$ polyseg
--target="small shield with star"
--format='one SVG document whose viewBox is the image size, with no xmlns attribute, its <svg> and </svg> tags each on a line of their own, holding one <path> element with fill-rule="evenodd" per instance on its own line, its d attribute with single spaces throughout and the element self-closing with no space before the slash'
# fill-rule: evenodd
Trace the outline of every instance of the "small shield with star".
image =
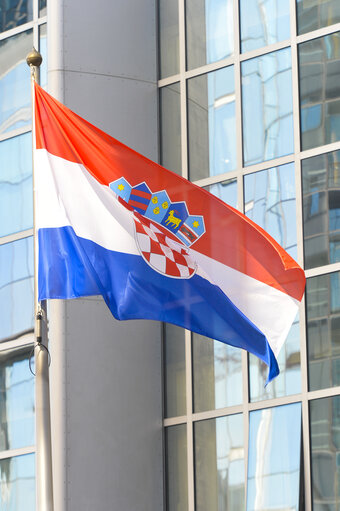
<svg viewBox="0 0 340 511">
<path fill-rule="evenodd" d="M 204 220 L 202 216 L 189 215 L 185 221 L 180 227 L 178 231 L 176 232 L 176 236 L 188 246 L 190 246 L 194 243 L 204 234 L 205 230 Z"/>
<path fill-rule="evenodd" d="M 130 201 L 129 200 L 132 188 L 130 184 L 128 182 L 124 177 L 121 177 L 121 178 L 115 181 L 110 183 L 109 186 L 114 192 L 126 202 Z"/>
</svg>

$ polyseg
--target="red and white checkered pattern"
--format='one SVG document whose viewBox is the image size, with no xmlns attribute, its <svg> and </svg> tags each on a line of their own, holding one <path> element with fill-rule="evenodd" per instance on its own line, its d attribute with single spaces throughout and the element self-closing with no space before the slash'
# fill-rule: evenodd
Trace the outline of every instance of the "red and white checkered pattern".
<svg viewBox="0 0 340 511">
<path fill-rule="evenodd" d="M 196 264 L 189 255 L 186 247 L 180 243 L 173 240 L 167 236 L 153 223 L 148 219 L 134 212 L 134 219 L 135 223 L 137 244 L 143 257 L 150 266 L 157 271 L 168 276 L 178 278 L 189 278 L 196 272 Z"/>
</svg>

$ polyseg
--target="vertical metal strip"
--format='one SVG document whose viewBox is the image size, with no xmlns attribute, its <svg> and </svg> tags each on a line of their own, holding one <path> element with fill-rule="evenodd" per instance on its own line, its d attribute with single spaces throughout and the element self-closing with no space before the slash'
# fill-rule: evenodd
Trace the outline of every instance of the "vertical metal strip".
<svg viewBox="0 0 340 511">
<path fill-rule="evenodd" d="M 192 349 L 191 332 L 187 330 L 185 332 L 185 350 L 186 372 L 186 404 L 187 426 L 187 456 L 188 478 L 188 511 L 194 511 L 195 507 L 195 493 L 194 470 L 194 447 L 193 424 L 193 399 L 192 356 Z"/>
<path fill-rule="evenodd" d="M 182 176 L 188 179 L 188 153 L 187 130 L 187 93 L 185 73 L 186 69 L 186 49 L 185 26 L 185 4 L 184 0 L 178 0 L 179 14 L 179 29 L 180 75 L 180 101 L 181 123 L 181 154 Z"/>
<path fill-rule="evenodd" d="M 299 82 L 298 59 L 297 30 L 296 3 L 295 0 L 290 0 L 290 20 L 291 42 L 292 76 L 293 109 L 294 141 L 295 182 L 296 198 L 296 214 L 298 262 L 303 267 L 304 260 L 303 241 L 303 211 L 302 190 L 301 167 L 301 152 L 300 119 Z M 308 370 L 306 328 L 305 299 L 303 299 L 299 308 L 300 320 L 300 359 L 302 391 L 302 431 L 303 445 L 304 481 L 305 511 L 311 511 L 312 507 L 311 487 L 310 446 L 309 423 L 308 388 Z"/>
</svg>

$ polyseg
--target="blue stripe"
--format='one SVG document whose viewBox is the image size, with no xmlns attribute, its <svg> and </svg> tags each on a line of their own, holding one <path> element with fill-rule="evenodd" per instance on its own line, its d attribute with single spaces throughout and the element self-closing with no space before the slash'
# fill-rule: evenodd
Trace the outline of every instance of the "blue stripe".
<svg viewBox="0 0 340 511">
<path fill-rule="evenodd" d="M 39 245 L 39 300 L 53 298 L 65 299 L 93 295 L 102 295 L 115 318 L 120 320 L 135 319 L 148 319 L 168 322 L 188 329 L 200 334 L 252 352 L 264 361 L 269 367 L 268 381 L 274 378 L 279 372 L 276 360 L 264 335 L 225 295 L 220 289 L 203 278 L 195 275 L 190 279 L 174 279 L 157 273 L 139 256 L 110 251 L 91 241 L 76 236 L 72 227 L 40 229 L 38 233 Z"/>
<path fill-rule="evenodd" d="M 148 205 L 150 201 L 151 197 L 151 193 L 149 198 L 144 198 L 138 195 L 134 195 L 132 190 L 129 201 L 130 200 L 133 200 L 142 204 Z"/>
</svg>

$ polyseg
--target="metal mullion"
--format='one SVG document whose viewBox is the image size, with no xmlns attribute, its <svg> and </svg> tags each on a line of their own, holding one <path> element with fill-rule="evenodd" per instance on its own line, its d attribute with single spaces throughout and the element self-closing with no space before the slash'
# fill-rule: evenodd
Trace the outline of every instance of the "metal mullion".
<svg viewBox="0 0 340 511">
<path fill-rule="evenodd" d="M 225 173 L 214 176 L 211 176 L 192 182 L 198 186 L 203 187 L 209 186 L 215 184 L 233 179 L 236 179 L 239 175 L 239 171 L 235 170 L 230 172 Z"/>
<path fill-rule="evenodd" d="M 207 64 L 185 72 L 185 78 L 187 79 L 199 76 L 210 72 L 219 70 L 219 69 L 233 65 L 234 61 L 234 57 L 232 56 L 224 59 Z"/>
<path fill-rule="evenodd" d="M 3 133 L 0 134 L 0 142 L 7 140 L 26 133 L 31 132 L 32 128 L 31 124 L 28 125 L 24 127 L 22 127 Z"/>
<path fill-rule="evenodd" d="M 302 151 L 298 153 L 298 157 L 301 159 L 306 159 L 314 156 L 318 156 L 326 153 L 335 151 L 340 149 L 340 141 L 338 141 L 326 145 L 320 146 Z"/>
<path fill-rule="evenodd" d="M 240 40 L 239 0 L 234 0 L 233 4 L 234 20 L 234 69 L 235 91 L 235 105 L 236 153 L 237 187 L 237 207 L 242 213 L 244 210 L 244 196 L 243 173 L 243 142 L 242 119 L 242 98 Z M 242 350 L 241 354 L 242 370 L 242 403 L 240 411 L 242 413 L 243 427 L 244 466 L 244 502 L 247 503 L 248 471 L 249 419 L 249 366 L 248 355 L 246 351 Z"/>
<path fill-rule="evenodd" d="M 243 53 L 240 56 L 240 60 L 242 61 L 265 55 L 286 48 L 290 46 L 290 40 L 284 40 L 286 41 L 281 41 L 273 44 L 264 46 L 260 48 Z"/>
<path fill-rule="evenodd" d="M 163 419 L 163 423 L 164 427 L 174 426 L 176 425 L 185 424 L 187 419 L 187 416 L 185 415 L 181 415 L 183 416 L 177 416 L 169 418 L 165 418 Z"/>
<path fill-rule="evenodd" d="M 34 22 L 33 20 L 9 30 L 0 33 L 0 41 L 3 40 L 7 39 L 11 37 L 19 34 L 28 30 L 33 29 Z"/>
<path fill-rule="evenodd" d="M 181 123 L 181 158 L 182 176 L 188 179 L 188 175 L 187 134 L 187 96 L 185 75 L 186 63 L 186 55 L 185 32 L 185 5 L 184 0 L 178 0 L 179 12 L 179 36 L 180 80 L 180 101 Z"/>
<path fill-rule="evenodd" d="M 334 263 L 311 269 L 305 270 L 306 277 L 309 278 L 328 274 L 340 271 L 340 262 L 336 262 L 338 263 Z"/>
<path fill-rule="evenodd" d="M 2 245 L 23 239 L 29 237 L 33 235 L 33 229 L 28 229 L 23 231 L 22 231 L 5 236 L 4 236 L 0 238 L 0 245 Z"/>
<path fill-rule="evenodd" d="M 340 23 L 336 24 L 321 28 L 311 32 L 307 32 L 306 34 L 298 35 L 296 37 L 297 43 L 300 44 L 300 43 L 309 41 L 335 33 L 339 31 L 340 31 Z"/>
<path fill-rule="evenodd" d="M 177 83 L 180 81 L 180 74 L 176 74 L 169 77 L 158 80 L 157 85 L 158 88 L 160 88 Z"/>
<path fill-rule="evenodd" d="M 291 154 L 276 158 L 271 160 L 267 160 L 256 164 L 248 165 L 243 168 L 243 175 L 245 175 L 253 173 L 258 171 L 265 170 L 283 165 L 294 162 L 294 155 L 292 152 Z"/>
<path fill-rule="evenodd" d="M 337 387 L 331 387 L 308 392 L 308 401 L 330 397 L 332 397 L 340 395 L 340 386 L 335 386 Z"/>
<path fill-rule="evenodd" d="M 299 86 L 298 52 L 297 35 L 296 0 L 290 0 L 290 19 L 291 41 L 292 81 L 293 109 L 295 165 L 296 214 L 297 220 L 297 239 L 298 261 L 303 268 L 304 260 L 303 221 L 303 208 L 302 187 L 301 164 L 300 153 L 301 149 L 300 128 L 300 109 Z M 299 307 L 300 347 L 300 352 L 302 415 L 301 428 L 303 452 L 304 478 L 305 511 L 311 511 L 311 487 L 310 476 L 311 472 L 310 465 L 309 415 L 308 404 L 308 371 L 307 348 L 305 299 L 303 298 Z"/>
<path fill-rule="evenodd" d="M 271 398 L 252 402 L 249 403 L 249 410 L 252 411 L 263 409 L 272 408 L 279 406 L 287 405 L 302 401 L 302 396 L 301 392 L 296 394 L 288 395 L 275 398 Z"/>
<path fill-rule="evenodd" d="M 24 447 L 15 449 L 11 449 L 3 451 L 0 451 L 0 460 L 2 460 L 19 456 L 24 455 L 35 453 L 35 446 L 27 446 L 29 447 Z"/>
<path fill-rule="evenodd" d="M 27 346 L 32 346 L 33 348 L 34 342 L 34 334 L 32 329 L 32 332 L 26 334 L 22 336 L 17 339 L 10 341 L 2 340 L 0 344 L 0 352 L 4 351 L 13 350 Z"/>
</svg>

